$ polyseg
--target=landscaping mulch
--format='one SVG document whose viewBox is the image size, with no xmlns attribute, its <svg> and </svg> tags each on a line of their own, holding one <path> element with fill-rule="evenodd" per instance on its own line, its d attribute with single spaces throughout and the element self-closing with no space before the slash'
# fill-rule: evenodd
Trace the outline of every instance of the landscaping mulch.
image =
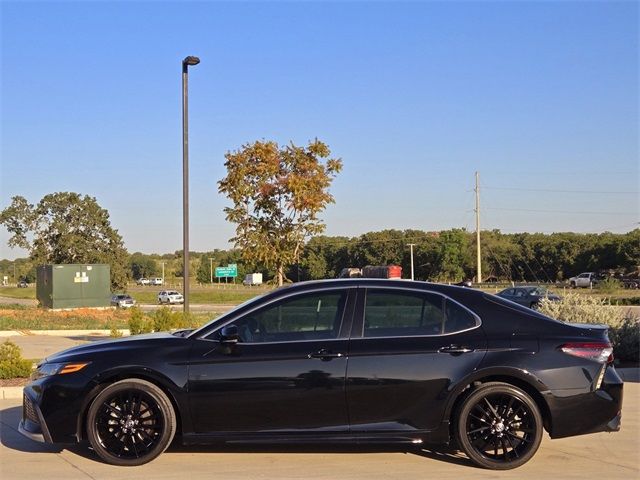
<svg viewBox="0 0 640 480">
<path fill-rule="evenodd" d="M 24 386 L 28 384 L 29 382 L 29 378 L 14 378 L 10 379 L 0 379 L 0 387 L 11 387 Z"/>
</svg>

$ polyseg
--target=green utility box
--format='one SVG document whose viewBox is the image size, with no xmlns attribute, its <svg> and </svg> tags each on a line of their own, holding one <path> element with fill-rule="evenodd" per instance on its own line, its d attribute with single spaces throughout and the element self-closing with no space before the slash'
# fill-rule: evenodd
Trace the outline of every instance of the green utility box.
<svg viewBox="0 0 640 480">
<path fill-rule="evenodd" d="M 64 265 L 43 265 L 37 267 L 36 296 L 41 305 L 48 308 L 56 308 L 108 307 L 110 303 L 110 266 L 105 264 L 66 264 Z"/>
</svg>

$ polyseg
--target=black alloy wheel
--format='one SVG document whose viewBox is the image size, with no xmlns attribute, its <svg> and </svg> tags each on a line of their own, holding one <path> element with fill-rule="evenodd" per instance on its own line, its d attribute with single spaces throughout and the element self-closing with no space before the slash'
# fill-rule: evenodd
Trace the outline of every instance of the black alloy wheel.
<svg viewBox="0 0 640 480">
<path fill-rule="evenodd" d="M 456 421 L 456 433 L 458 444 L 472 461 L 478 465 L 489 469 L 504 470 L 518 467 L 530 460 L 536 452 L 542 439 L 543 429 L 542 418 L 537 406 L 530 396 L 518 388 L 505 383 L 491 382 L 482 385 L 468 396 L 461 406 L 459 415 Z"/>
<path fill-rule="evenodd" d="M 176 427 L 175 413 L 169 400 L 162 390 L 152 383 L 138 379 L 127 379 L 113 384 L 104 389 L 92 402 L 87 415 L 87 433 L 89 441 L 96 452 L 107 463 L 123 466 L 132 466 L 144 464 L 154 459 L 166 449 L 175 435 Z"/>
</svg>

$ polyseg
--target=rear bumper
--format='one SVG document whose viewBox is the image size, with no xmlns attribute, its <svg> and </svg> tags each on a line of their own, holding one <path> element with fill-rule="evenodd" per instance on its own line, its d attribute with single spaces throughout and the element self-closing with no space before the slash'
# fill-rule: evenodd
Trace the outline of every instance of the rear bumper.
<svg viewBox="0 0 640 480">
<path fill-rule="evenodd" d="M 587 392 L 549 391 L 544 394 L 551 416 L 550 434 L 551 438 L 559 438 L 590 433 L 619 431 L 621 427 L 621 415 L 623 396 L 623 382 L 611 366 L 606 369 L 604 378 L 600 388 Z"/>
</svg>

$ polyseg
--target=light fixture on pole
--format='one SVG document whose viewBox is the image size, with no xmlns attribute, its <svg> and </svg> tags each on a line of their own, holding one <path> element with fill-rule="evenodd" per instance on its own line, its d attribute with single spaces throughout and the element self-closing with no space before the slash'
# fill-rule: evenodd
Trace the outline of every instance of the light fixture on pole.
<svg viewBox="0 0 640 480">
<path fill-rule="evenodd" d="M 189 188 L 188 147 L 188 67 L 196 65 L 200 63 L 199 57 L 191 56 L 187 56 L 182 62 L 182 109 L 183 131 L 183 277 L 184 289 L 183 294 L 184 300 L 183 309 L 186 314 L 189 310 Z"/>
</svg>

